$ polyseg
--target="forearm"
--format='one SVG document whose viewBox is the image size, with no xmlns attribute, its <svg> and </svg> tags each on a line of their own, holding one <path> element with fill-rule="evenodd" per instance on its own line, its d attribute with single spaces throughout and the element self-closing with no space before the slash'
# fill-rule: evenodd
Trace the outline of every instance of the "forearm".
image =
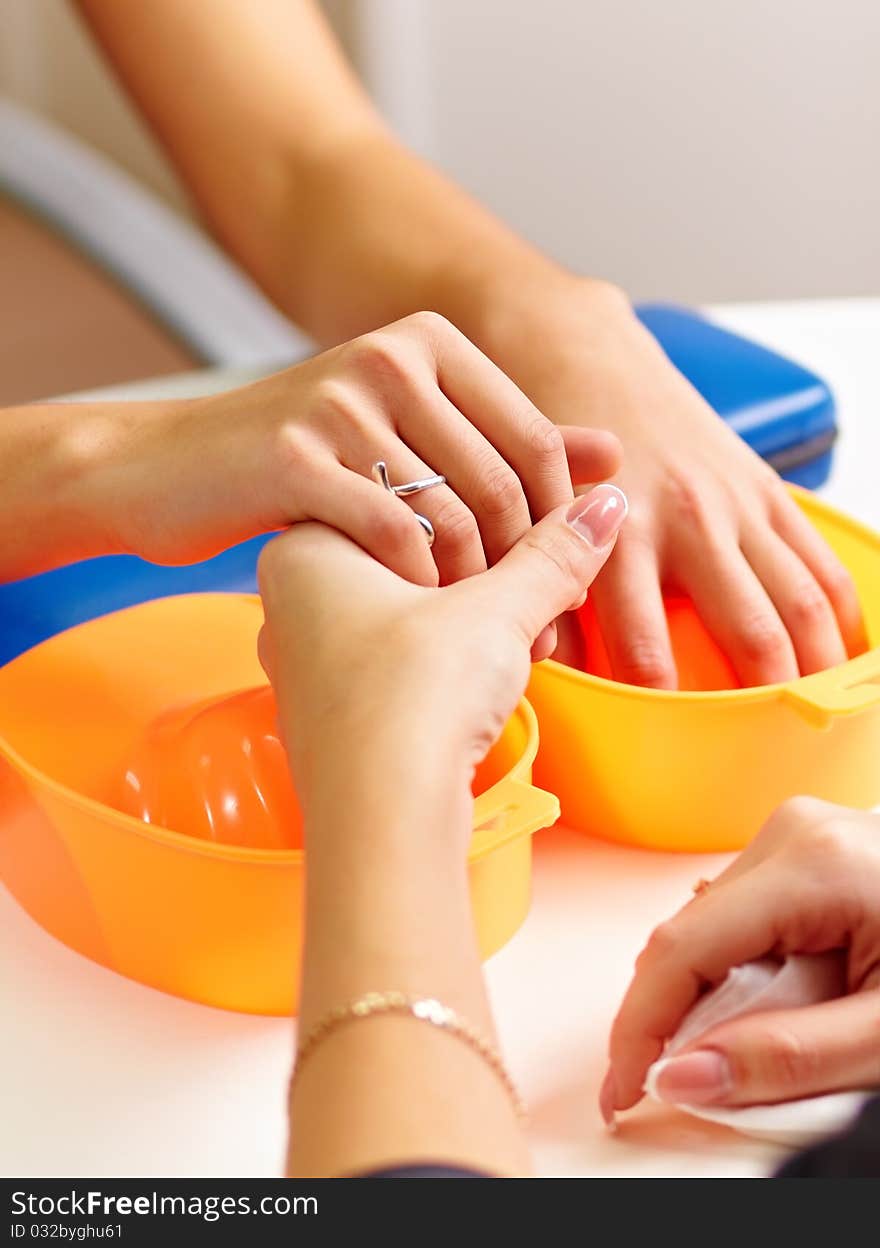
<svg viewBox="0 0 880 1248">
<path fill-rule="evenodd" d="M 381 126 L 368 133 L 354 131 L 300 165 L 288 166 L 287 208 L 274 213 L 277 229 L 264 240 L 266 255 L 256 276 L 280 306 L 323 344 L 341 341 L 424 308 L 442 313 L 482 348 L 501 345 L 493 341 L 494 309 L 498 303 L 527 306 L 529 291 L 567 289 L 574 279 L 517 236 L 438 171 L 406 150 Z"/>
<path fill-rule="evenodd" d="M 606 284 L 581 282 L 538 252 L 441 174 L 403 148 L 387 131 L 344 59 L 316 6 L 303 0 L 213 0 L 211 5 L 182 6 L 175 0 L 153 0 L 149 6 L 120 6 L 113 0 L 78 0 L 78 5 L 190 189 L 210 228 L 283 310 L 323 345 L 331 345 L 415 311 L 429 309 L 445 315 L 529 391 L 543 389 L 535 357 L 545 358 L 550 372 L 558 367 L 558 352 L 572 336 L 572 302 L 583 302 L 585 319 L 593 288 L 599 297 L 598 319 L 625 314 L 625 300 L 606 297 Z M 536 332 L 543 350 L 533 350 Z"/>
<path fill-rule="evenodd" d="M 299 1033 L 302 1039 L 327 1011 L 369 992 L 396 991 L 435 998 L 459 1012 L 494 1043 L 494 1031 L 473 930 L 463 849 L 471 814 L 467 787 L 454 788 L 441 768 L 432 775 L 402 763 L 403 750 L 381 772 L 360 770 L 344 787 L 329 785 L 307 814 L 308 877 L 307 926 Z M 352 1174 L 389 1164 L 430 1160 L 471 1166 L 493 1173 L 523 1173 L 528 1167 L 527 1152 L 510 1097 L 492 1067 L 460 1038 L 408 1017 L 382 1016 L 340 1025 L 319 1044 L 295 1083 L 289 1170 L 296 1175 Z"/>
</svg>

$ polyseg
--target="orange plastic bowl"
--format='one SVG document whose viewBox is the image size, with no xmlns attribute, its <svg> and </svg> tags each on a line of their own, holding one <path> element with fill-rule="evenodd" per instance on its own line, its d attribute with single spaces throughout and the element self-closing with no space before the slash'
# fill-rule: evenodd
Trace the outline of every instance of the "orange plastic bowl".
<svg viewBox="0 0 880 1248">
<path fill-rule="evenodd" d="M 50 639 L 0 670 L 0 877 L 23 907 L 52 935 L 96 962 L 140 982 L 196 1002 L 252 1013 L 286 1015 L 297 1009 L 301 944 L 304 854 L 301 849 L 262 848 L 207 839 L 201 824 L 195 837 L 123 813 L 125 778 L 163 714 L 266 684 L 255 651 L 263 613 L 256 597 L 211 594 L 160 600 L 95 620 Z M 530 786 L 531 768 L 538 744 L 536 717 L 523 701 L 478 775 L 469 866 L 472 903 L 481 952 L 487 957 L 511 937 L 528 913 L 532 833 L 557 819 L 557 799 Z"/>
<path fill-rule="evenodd" d="M 857 807 L 871 807 L 880 799 L 880 536 L 812 496 L 794 490 L 800 506 L 854 576 L 873 649 L 832 669 L 785 683 L 752 688 L 740 688 L 726 659 L 706 632 L 689 603 L 677 599 L 666 602 L 673 647 L 682 675 L 682 689 L 674 692 L 643 689 L 608 679 L 607 659 L 588 613 L 583 619 L 588 673 L 549 660 L 536 666 L 527 693 L 540 721 L 541 749 L 535 765 L 536 782 L 560 797 L 563 820 L 573 828 L 619 842 L 666 850 L 720 852 L 742 848 L 782 800 L 802 793 Z"/>
</svg>

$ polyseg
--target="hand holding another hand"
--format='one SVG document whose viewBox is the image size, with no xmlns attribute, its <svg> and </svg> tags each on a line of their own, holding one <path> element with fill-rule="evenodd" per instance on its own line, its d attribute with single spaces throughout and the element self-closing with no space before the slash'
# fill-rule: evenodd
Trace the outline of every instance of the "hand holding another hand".
<svg viewBox="0 0 880 1248">
<path fill-rule="evenodd" d="M 320 525 L 299 525 L 270 543 L 261 556 L 259 576 L 266 616 L 260 651 L 275 688 L 295 783 L 306 813 L 314 786 L 339 784 L 338 759 L 351 757 L 366 767 L 377 757 L 407 757 L 415 768 L 426 757 L 447 783 L 469 784 L 472 770 L 494 743 L 526 687 L 535 643 L 551 620 L 578 602 L 609 555 L 626 512 L 626 500 L 617 487 L 602 485 L 544 517 L 489 571 L 441 589 L 414 585 L 391 572 L 339 533 Z"/>
<path fill-rule="evenodd" d="M 182 563 L 207 557 L 239 540 L 312 519 L 334 527 L 403 578 L 422 585 L 449 584 L 494 564 L 538 519 L 573 497 L 572 482 L 591 483 L 612 475 L 619 465 L 619 446 L 613 435 L 580 428 L 560 432 L 488 358 L 441 316 L 420 312 L 247 387 L 174 406 L 150 420 L 127 418 L 116 464 L 103 476 L 106 510 L 116 546 L 157 562 Z M 370 478 L 376 461 L 385 461 L 393 485 L 443 473 L 447 483 L 406 499 L 392 495 Z M 427 516 L 437 537 L 430 550 L 414 512 Z"/>
</svg>

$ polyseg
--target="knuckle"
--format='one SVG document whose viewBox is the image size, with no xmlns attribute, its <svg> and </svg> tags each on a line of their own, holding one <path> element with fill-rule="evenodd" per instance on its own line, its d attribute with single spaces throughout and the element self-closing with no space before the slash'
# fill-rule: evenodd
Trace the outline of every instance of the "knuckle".
<svg viewBox="0 0 880 1248">
<path fill-rule="evenodd" d="M 303 449 L 303 437 L 301 429 L 294 423 L 284 420 L 275 430 L 272 436 L 272 462 L 280 465 L 285 471 L 292 465 L 297 465 L 300 461 Z"/>
<path fill-rule="evenodd" d="M 338 377 L 329 377 L 320 382 L 316 390 L 314 405 L 314 413 L 320 428 L 334 430 L 361 426 L 369 423 L 366 407 L 360 399 L 355 387 Z"/>
<path fill-rule="evenodd" d="M 744 618 L 735 631 L 737 644 L 746 658 L 757 664 L 772 662 L 786 653 L 788 645 L 788 636 L 780 620 L 770 613 L 761 611 Z"/>
<path fill-rule="evenodd" d="M 752 1060 L 748 1064 L 754 1067 L 752 1074 L 764 1086 L 781 1091 L 790 1090 L 794 1091 L 813 1085 L 821 1067 L 821 1055 L 815 1044 L 781 1023 L 768 1022 L 756 1028 L 753 1038 Z"/>
<path fill-rule="evenodd" d="M 438 337 L 447 335 L 451 332 L 458 332 L 448 319 L 436 311 L 424 309 L 411 314 L 404 318 L 402 323 L 409 326 L 421 334 L 431 337 Z"/>
<path fill-rule="evenodd" d="M 544 468 L 549 468 L 566 462 L 565 442 L 561 430 L 549 420 L 541 415 L 533 419 L 526 433 L 526 447 L 531 460 Z"/>
<path fill-rule="evenodd" d="M 810 577 L 798 587 L 792 603 L 791 614 L 793 626 L 805 629 L 810 629 L 825 623 L 832 613 L 829 602 L 819 585 Z"/>
<path fill-rule="evenodd" d="M 770 518 L 774 517 L 784 506 L 796 506 L 793 501 L 777 471 L 769 464 L 753 452 L 752 457 L 752 469 L 753 479 Z"/>
<path fill-rule="evenodd" d="M 530 530 L 524 538 L 525 543 L 540 553 L 542 557 L 554 566 L 565 583 L 566 591 L 571 593 L 571 600 L 587 586 L 586 568 L 587 548 L 578 538 L 568 539 L 567 533 L 546 531 L 538 537 L 535 530 Z"/>
<path fill-rule="evenodd" d="M 710 526 L 710 510 L 703 485 L 699 476 L 685 471 L 678 471 L 667 480 L 668 506 L 679 521 L 702 531 Z"/>
<path fill-rule="evenodd" d="M 823 577 L 828 595 L 835 605 L 858 608 L 858 597 L 854 579 L 846 567 L 834 559 Z"/>
<path fill-rule="evenodd" d="M 766 822 L 756 839 L 764 844 L 766 851 L 777 855 L 780 867 L 792 882 L 796 881 L 806 907 L 806 890 L 813 890 L 829 925 L 835 913 L 844 915 L 851 899 L 853 885 L 856 880 L 859 844 L 850 813 L 820 799 L 807 796 L 798 796 L 785 801 Z"/>
<path fill-rule="evenodd" d="M 400 387 L 410 383 L 412 376 L 412 363 L 405 344 L 388 329 L 367 334 L 349 344 L 347 349 L 349 362 L 359 375 L 369 382 Z"/>
<path fill-rule="evenodd" d="M 479 530 L 476 521 L 470 511 L 458 499 L 454 498 L 441 504 L 432 518 L 437 544 L 449 555 L 456 557 L 462 555 L 475 544 L 481 545 Z"/>
<path fill-rule="evenodd" d="M 798 827 L 780 846 L 780 866 L 791 881 L 796 881 L 804 908 L 808 909 L 813 898 L 821 907 L 824 921 L 830 929 L 840 924 L 843 931 L 852 919 L 850 907 L 858 890 L 858 847 L 847 833 L 844 820 L 814 815 L 814 823 Z"/>
<path fill-rule="evenodd" d="M 647 637 L 629 636 L 622 641 L 620 650 L 616 656 L 616 665 L 625 682 L 643 686 L 664 686 L 675 681 L 675 669 L 673 659 L 667 648 L 659 641 Z"/>
<path fill-rule="evenodd" d="M 415 518 L 406 506 L 389 499 L 388 504 L 374 509 L 368 521 L 369 540 L 372 546 L 382 550 L 392 556 L 405 550 L 417 535 Z"/>
<path fill-rule="evenodd" d="M 667 919 L 656 927 L 651 934 L 644 948 L 636 960 L 636 970 L 643 970 L 650 965 L 655 966 L 666 962 L 677 955 L 682 946 L 682 940 L 680 927 L 674 919 Z"/>
<path fill-rule="evenodd" d="M 811 815 L 812 820 L 800 833 L 800 847 L 806 856 L 813 861 L 822 874 L 834 874 L 838 868 L 845 869 L 850 857 L 850 845 L 845 822 L 827 814 L 814 810 Z"/>
<path fill-rule="evenodd" d="M 786 829 L 813 823 L 822 809 L 821 803 L 816 799 L 807 795 L 796 795 L 785 800 L 773 813 L 768 820 L 766 825 L 767 829 Z"/>
<path fill-rule="evenodd" d="M 494 520 L 505 519 L 521 505 L 526 507 L 522 486 L 516 474 L 508 467 L 495 466 L 486 471 L 482 476 L 480 491 L 480 508 L 487 517 Z"/>
</svg>

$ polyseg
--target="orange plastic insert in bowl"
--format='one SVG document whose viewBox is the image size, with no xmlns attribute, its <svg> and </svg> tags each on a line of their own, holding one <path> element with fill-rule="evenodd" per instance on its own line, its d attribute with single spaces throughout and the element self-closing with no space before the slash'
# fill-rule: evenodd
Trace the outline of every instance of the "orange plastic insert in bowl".
<svg viewBox="0 0 880 1248">
<path fill-rule="evenodd" d="M 118 799 L 112 804 L 145 822 L 216 843 L 278 850 L 302 848 L 302 816 L 290 776 L 286 754 L 279 735 L 275 699 L 267 685 L 165 712 L 149 727 L 126 768 Z"/>
<path fill-rule="evenodd" d="M 304 853 L 297 845 L 300 822 L 282 765 L 272 702 L 255 650 L 263 613 L 258 598 L 206 593 L 151 602 L 98 619 L 55 636 L 0 669 L 0 880 L 44 929 L 77 951 L 141 983 L 202 1003 L 254 1013 L 287 1015 L 297 1009 L 302 932 Z M 558 801 L 529 783 L 538 737 L 533 710 L 523 701 L 479 772 L 468 862 L 472 909 L 480 949 L 486 957 L 512 937 L 529 909 L 532 833 L 557 819 Z M 344 785 L 347 759 L 338 758 L 340 781 Z"/>
<path fill-rule="evenodd" d="M 672 650 L 677 669 L 680 690 L 696 691 L 727 690 L 741 687 L 732 665 L 706 628 L 690 600 L 684 597 L 665 595 L 664 602 Z M 589 674 L 612 680 L 611 667 L 596 615 L 589 598 L 577 615 L 583 637 L 585 650 L 583 669 Z"/>
</svg>

